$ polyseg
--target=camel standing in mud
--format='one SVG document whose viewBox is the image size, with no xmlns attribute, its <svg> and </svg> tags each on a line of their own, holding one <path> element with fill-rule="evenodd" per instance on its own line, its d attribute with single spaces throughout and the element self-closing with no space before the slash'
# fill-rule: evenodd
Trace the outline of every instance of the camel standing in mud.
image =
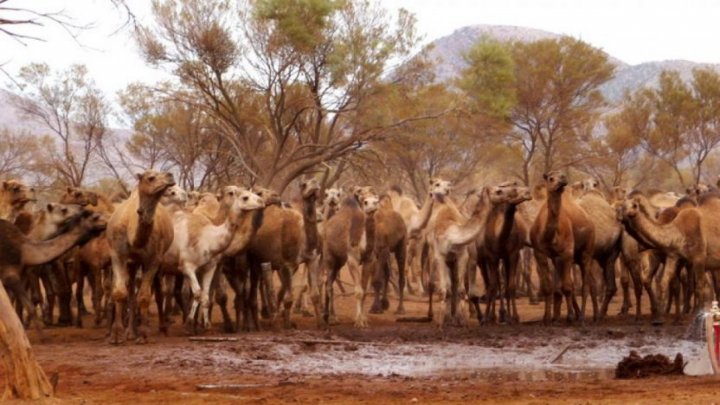
<svg viewBox="0 0 720 405">
<path fill-rule="evenodd" d="M 121 335 L 125 329 L 123 325 L 124 310 L 127 305 L 129 317 L 126 336 L 130 338 L 137 335 L 137 343 L 147 342 L 149 309 L 152 284 L 164 254 L 172 243 L 174 234 L 171 218 L 167 211 L 159 202 L 166 189 L 176 184 L 171 173 L 149 170 L 137 176 L 139 184 L 129 198 L 118 206 L 108 222 L 107 237 L 109 242 L 113 272 L 113 282 L 114 318 L 111 328 L 110 342 L 116 344 L 121 342 Z M 143 275 L 137 294 L 128 295 L 129 290 L 135 290 L 134 278 L 138 267 L 142 267 Z M 140 326 L 136 329 L 134 319 L 136 302 L 139 308 Z"/>
<path fill-rule="evenodd" d="M 359 198 L 349 197 L 344 200 L 339 210 L 325 225 L 325 236 L 323 243 L 322 265 L 327 275 L 325 290 L 323 320 L 327 326 L 330 322 L 331 309 L 333 305 L 333 286 L 340 270 L 346 263 L 354 284 L 354 294 L 356 306 L 354 326 L 360 328 L 367 327 L 367 319 L 363 308 L 365 292 L 374 261 L 373 257 L 375 228 L 373 213 L 377 210 L 379 201 L 374 194 L 365 192 Z"/>
<path fill-rule="evenodd" d="M 517 209 L 518 205 L 532 199 L 528 188 L 519 186 L 514 185 L 502 185 L 491 189 L 491 196 L 495 201 L 487 220 L 487 225 L 484 232 L 477 237 L 477 260 L 481 267 L 486 288 L 488 302 L 484 320 L 490 322 L 495 321 L 495 304 L 500 288 L 501 277 L 499 265 L 502 261 L 504 274 L 505 296 L 501 297 L 500 322 L 519 323 L 519 316 L 516 305 L 517 270 L 520 257 L 520 252 L 527 242 L 528 234 L 528 227 Z M 475 307 L 481 322 L 479 307 Z M 504 311 L 507 304 L 507 313 Z"/>
<path fill-rule="evenodd" d="M 567 305 L 567 321 L 584 320 L 584 299 L 582 310 L 576 300 L 574 292 L 573 267 L 576 264 L 580 266 L 583 282 L 583 298 L 587 288 L 590 288 L 594 319 L 598 314 L 598 308 L 595 288 L 592 278 L 591 267 L 593 258 L 595 233 L 593 224 L 583 209 L 578 206 L 570 192 L 565 190 L 568 183 L 566 175 L 555 171 L 544 175 L 547 198 L 546 202 L 540 210 L 531 230 L 531 238 L 545 301 L 544 324 L 559 320 L 563 295 Z M 550 270 L 549 261 L 552 259 L 560 284 L 559 288 Z M 551 315 L 551 302 L 554 306 Z"/>
</svg>

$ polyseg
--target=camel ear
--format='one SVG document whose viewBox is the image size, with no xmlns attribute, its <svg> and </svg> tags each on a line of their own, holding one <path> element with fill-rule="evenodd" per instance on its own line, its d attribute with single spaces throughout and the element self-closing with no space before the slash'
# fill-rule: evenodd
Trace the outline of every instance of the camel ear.
<svg viewBox="0 0 720 405">
<path fill-rule="evenodd" d="M 547 173 L 543 173 L 543 179 L 546 180 L 548 179 L 548 175 Z"/>
<path fill-rule="evenodd" d="M 98 203 L 98 196 L 97 194 L 93 192 L 89 192 L 88 194 L 89 200 L 90 205 L 97 205 Z"/>
<path fill-rule="evenodd" d="M 52 213 L 54 209 L 54 204 L 52 203 L 48 203 L 46 207 L 48 212 Z"/>
<path fill-rule="evenodd" d="M 138 180 L 138 181 L 142 180 L 143 174 L 141 173 L 136 173 L 135 175 Z"/>
<path fill-rule="evenodd" d="M 3 181 L 3 188 L 4 190 L 8 190 L 10 187 L 9 183 L 7 181 Z"/>
<path fill-rule="evenodd" d="M 71 194 L 73 190 L 73 188 L 69 186 L 66 188 L 67 194 Z"/>
</svg>

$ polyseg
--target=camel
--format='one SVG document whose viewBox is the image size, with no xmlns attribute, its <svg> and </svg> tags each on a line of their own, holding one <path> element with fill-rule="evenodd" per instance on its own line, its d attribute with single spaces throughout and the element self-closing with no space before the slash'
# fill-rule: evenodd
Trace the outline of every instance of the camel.
<svg viewBox="0 0 720 405">
<path fill-rule="evenodd" d="M 406 260 L 405 268 L 409 270 L 410 277 L 408 281 L 408 287 L 411 292 L 414 290 L 413 285 L 418 286 L 422 291 L 421 274 L 422 269 L 421 256 L 421 251 L 423 243 L 423 239 L 422 231 L 426 226 L 430 218 L 434 200 L 431 195 L 427 196 L 420 210 L 413 200 L 408 197 L 403 195 L 403 190 L 397 185 L 391 187 L 388 193 L 392 202 L 393 207 L 402 217 L 408 233 L 407 239 Z"/>
<path fill-rule="evenodd" d="M 322 221 L 326 221 L 330 219 L 338 210 L 343 199 L 343 192 L 342 188 L 328 188 L 324 190 L 324 196 L 322 206 Z"/>
<path fill-rule="evenodd" d="M 374 247 L 375 225 L 373 215 L 378 208 L 379 200 L 369 189 L 361 195 L 346 198 L 338 211 L 327 223 L 325 227 L 325 237 L 323 241 L 322 265 L 327 275 L 324 293 L 324 307 L 323 320 L 326 325 L 330 326 L 330 316 L 333 305 L 333 286 L 340 270 L 346 263 L 354 284 L 354 295 L 356 306 L 354 325 L 357 329 L 367 327 L 367 319 L 363 308 L 365 291 L 374 263 Z"/>
<path fill-rule="evenodd" d="M 248 314 L 255 318 L 256 295 L 254 282 L 254 277 L 262 275 L 261 297 L 265 306 L 270 307 L 264 312 L 273 313 L 271 291 L 273 290 L 269 271 L 263 272 L 261 267 L 262 263 L 270 263 L 270 268 L 278 271 L 281 284 L 277 297 L 278 304 L 282 299 L 283 305 L 282 315 L 284 328 L 291 328 L 290 311 L 293 301 L 292 276 L 300 264 L 305 235 L 304 231 L 303 214 L 293 209 L 284 207 L 277 193 L 271 190 L 259 187 L 253 187 L 253 191 L 261 197 L 267 205 L 264 211 L 262 224 L 251 240 L 247 250 L 247 262 L 250 267 L 251 284 L 250 291 L 251 296 L 246 297 Z"/>
<path fill-rule="evenodd" d="M 22 281 L 23 269 L 29 266 L 39 266 L 55 260 L 75 246 L 83 244 L 90 238 L 105 229 L 106 223 L 100 214 L 83 211 L 80 215 L 75 215 L 58 230 L 58 235 L 50 239 L 40 241 L 32 240 L 25 235 L 13 224 L 5 220 L 0 220 L 0 277 L 4 286 L 14 294 L 20 301 L 31 318 L 31 323 L 34 319 L 34 308 L 26 293 Z"/>
<path fill-rule="evenodd" d="M 2 186 L 0 189 L 0 218 L 10 222 L 14 222 L 17 216 L 23 209 L 27 203 L 35 200 L 34 193 L 34 189 L 27 186 L 21 182 L 16 180 L 8 180 L 2 182 Z"/>
<path fill-rule="evenodd" d="M 179 210 L 173 217 L 173 241 L 171 247 L 166 251 L 163 259 L 164 265 L 170 263 L 182 273 L 190 283 L 193 300 L 186 321 L 186 328 L 195 331 L 195 315 L 199 308 L 199 322 L 206 331 L 210 327 L 209 308 L 209 297 L 211 284 L 221 256 L 230 244 L 237 229 L 247 217 L 252 217 L 254 210 L 264 208 L 265 204 L 261 198 L 248 190 L 233 186 L 228 186 L 222 189 L 221 198 L 216 215 L 212 220 L 200 213 L 186 213 Z M 201 278 L 202 286 L 198 280 L 198 274 Z"/>
<path fill-rule="evenodd" d="M 666 256 L 665 266 L 666 270 L 663 282 L 663 288 L 667 287 L 669 279 L 676 276 L 678 260 L 683 259 L 689 267 L 695 282 L 695 294 L 696 298 L 694 310 L 700 310 L 707 300 L 704 293 L 705 269 L 714 270 L 720 267 L 720 244 L 713 230 L 718 226 L 716 218 L 720 208 L 720 199 L 712 195 L 705 197 L 697 208 L 686 208 L 679 211 L 672 221 L 662 224 L 653 220 L 653 208 L 647 198 L 640 194 L 636 194 L 624 202 L 621 211 L 625 225 L 638 239 L 662 251 Z M 716 295 L 718 291 L 718 278 L 714 276 Z"/>
<path fill-rule="evenodd" d="M 109 221 L 106 233 L 110 246 L 113 275 L 114 318 L 111 329 L 110 343 L 120 343 L 123 330 L 123 310 L 127 303 L 129 317 L 126 337 L 131 337 L 138 333 L 137 343 L 147 342 L 147 320 L 152 284 L 163 256 L 172 243 L 174 234 L 171 218 L 167 211 L 159 202 L 165 190 L 176 184 L 171 173 L 149 170 L 137 176 L 138 185 L 129 198 L 118 206 Z M 128 288 L 134 291 L 134 283 L 137 266 L 142 266 L 143 272 L 137 295 L 128 296 Z M 139 307 L 140 326 L 136 329 L 135 320 L 135 302 Z M 134 266 L 129 268 L 130 260 Z"/>
<path fill-rule="evenodd" d="M 543 174 L 547 198 L 531 228 L 531 240 L 540 276 L 545 303 L 544 323 L 548 324 L 553 320 L 559 320 L 563 294 L 567 305 L 567 319 L 570 323 L 575 320 L 584 321 L 585 291 L 590 288 L 593 307 L 593 316 L 595 320 L 598 314 L 597 300 L 591 271 L 594 249 L 595 232 L 593 224 L 584 210 L 576 204 L 570 192 L 565 190 L 568 183 L 566 175 L 557 171 Z M 579 307 L 574 294 L 573 271 L 573 264 L 579 264 L 583 280 L 583 309 Z M 560 281 L 559 289 L 550 270 L 548 260 L 554 261 L 555 270 Z M 553 304 L 553 314 L 551 315 L 551 300 Z"/>
<path fill-rule="evenodd" d="M 93 309 L 95 313 L 95 324 L 99 325 L 102 321 L 107 310 L 107 304 L 110 299 L 109 292 L 104 295 L 103 278 L 110 277 L 109 271 L 110 267 L 110 248 L 104 232 L 75 251 L 73 267 L 66 267 L 66 271 L 72 269 L 67 276 L 67 288 L 71 289 L 72 282 L 76 283 L 76 295 L 77 309 L 76 326 L 81 327 L 82 323 L 81 314 L 86 313 L 84 302 L 84 281 L 87 276 L 91 285 Z M 60 202 L 67 204 L 77 204 L 92 212 L 97 212 L 109 217 L 113 213 L 115 208 L 111 201 L 101 194 L 76 187 L 68 187 Z M 69 307 L 69 303 L 61 304 L 61 308 Z M 102 305 L 103 295 L 105 299 L 106 305 Z M 70 315 L 69 309 L 62 311 Z M 62 301 L 65 294 L 61 294 Z"/>
<path fill-rule="evenodd" d="M 621 234 L 623 229 L 617 218 L 616 211 L 607 201 L 605 197 L 597 188 L 599 184 L 594 178 L 583 181 L 583 194 L 575 201 L 585 212 L 593 225 L 595 237 L 593 248 L 593 257 L 602 270 L 605 284 L 605 293 L 599 315 L 600 321 L 606 316 L 609 303 L 617 291 L 615 265 L 621 250 Z"/>
<path fill-rule="evenodd" d="M 179 186 L 175 185 L 170 187 L 166 189 L 161 198 L 160 202 L 166 209 L 171 215 L 177 212 L 185 210 L 189 200 L 188 193 Z"/>
<path fill-rule="evenodd" d="M 488 304 L 486 309 L 485 320 L 492 321 L 496 318 L 494 308 L 500 282 L 499 265 L 502 261 L 504 272 L 505 296 L 501 298 L 501 304 L 500 317 L 502 322 L 516 323 L 520 321 L 515 300 L 516 296 L 517 269 L 520 256 L 520 252 L 527 242 L 528 236 L 528 228 L 521 214 L 517 212 L 518 205 L 532 199 L 529 188 L 512 184 L 499 186 L 491 191 L 491 195 L 496 202 L 489 214 L 484 232 L 477 236 L 477 260 L 481 265 L 487 293 Z M 479 310 L 476 306 L 478 317 L 482 321 Z M 504 313 L 506 303 L 508 314 Z"/>
<path fill-rule="evenodd" d="M 404 313 L 405 266 L 406 262 L 405 258 L 407 246 L 408 231 L 403 218 L 393 207 L 391 198 L 386 195 L 380 198 L 378 208 L 374 213 L 375 231 L 374 241 L 375 255 L 377 259 L 376 271 L 373 277 L 372 286 L 375 292 L 375 299 L 369 311 L 371 313 L 380 313 L 389 308 L 388 292 L 391 273 L 390 260 L 390 254 L 394 255 L 398 268 L 398 285 L 399 301 L 396 313 L 400 314 Z"/>
<path fill-rule="evenodd" d="M 77 205 L 69 205 L 53 203 L 48 203 L 28 217 L 29 221 L 26 228 L 18 227 L 30 240 L 41 241 L 50 239 L 56 236 L 72 221 L 78 218 L 82 212 L 82 208 Z M 32 293 L 32 301 L 35 306 L 42 304 L 42 299 L 39 282 L 42 275 L 48 301 L 48 305 L 51 298 L 54 301 L 53 289 L 48 279 L 45 266 L 31 266 L 25 270 L 24 277 Z M 23 210 L 16 219 L 16 227 L 20 216 L 27 213 Z M 20 305 L 19 309 L 22 309 L 22 299 L 17 299 Z M 33 312 L 28 316 L 35 316 L 35 312 Z"/>
<path fill-rule="evenodd" d="M 469 246 L 483 232 L 493 203 L 489 189 L 485 188 L 481 191 L 481 196 L 468 220 L 463 216 L 448 196 L 453 184 L 441 179 L 436 178 L 431 180 L 430 192 L 435 199 L 432 216 L 428 228 L 427 236 L 430 250 L 431 263 L 428 289 L 429 299 L 429 314 L 438 327 L 442 328 L 446 322 L 454 318 L 457 323 L 465 324 L 464 315 L 458 309 L 458 303 L 462 301 L 462 292 L 459 287 L 461 280 L 465 280 L 465 275 L 470 257 Z M 468 279 L 469 287 L 467 292 L 471 301 L 476 303 L 480 296 L 477 291 L 475 266 L 471 264 Z M 433 311 L 433 297 L 436 293 L 438 300 L 437 311 Z M 451 300 L 450 305 L 446 305 L 449 297 Z"/>
</svg>

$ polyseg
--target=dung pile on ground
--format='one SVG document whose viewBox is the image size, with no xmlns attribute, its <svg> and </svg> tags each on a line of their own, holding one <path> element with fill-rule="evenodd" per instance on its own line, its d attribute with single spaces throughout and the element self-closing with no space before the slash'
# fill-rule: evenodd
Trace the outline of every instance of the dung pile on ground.
<svg viewBox="0 0 720 405">
<path fill-rule="evenodd" d="M 615 373 L 616 378 L 621 379 L 644 378 L 655 375 L 673 375 L 671 374 L 683 375 L 684 362 L 682 354 L 678 353 L 672 363 L 667 356 L 659 354 L 647 355 L 642 357 L 635 351 L 631 351 L 629 356 L 625 357 L 618 363 Z"/>
</svg>

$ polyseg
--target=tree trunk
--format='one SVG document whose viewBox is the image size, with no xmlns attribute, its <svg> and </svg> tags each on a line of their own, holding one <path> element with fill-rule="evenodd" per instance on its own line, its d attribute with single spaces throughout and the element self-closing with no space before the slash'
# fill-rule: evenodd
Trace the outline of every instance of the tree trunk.
<svg viewBox="0 0 720 405">
<path fill-rule="evenodd" d="M 26 400 L 53 396 L 53 388 L 47 377 L 37 362 L 33 354 L 31 346 L 22 324 L 19 319 L 1 282 L 0 285 L 0 355 L 4 365 L 7 384 L 2 399 L 18 398 Z"/>
</svg>

